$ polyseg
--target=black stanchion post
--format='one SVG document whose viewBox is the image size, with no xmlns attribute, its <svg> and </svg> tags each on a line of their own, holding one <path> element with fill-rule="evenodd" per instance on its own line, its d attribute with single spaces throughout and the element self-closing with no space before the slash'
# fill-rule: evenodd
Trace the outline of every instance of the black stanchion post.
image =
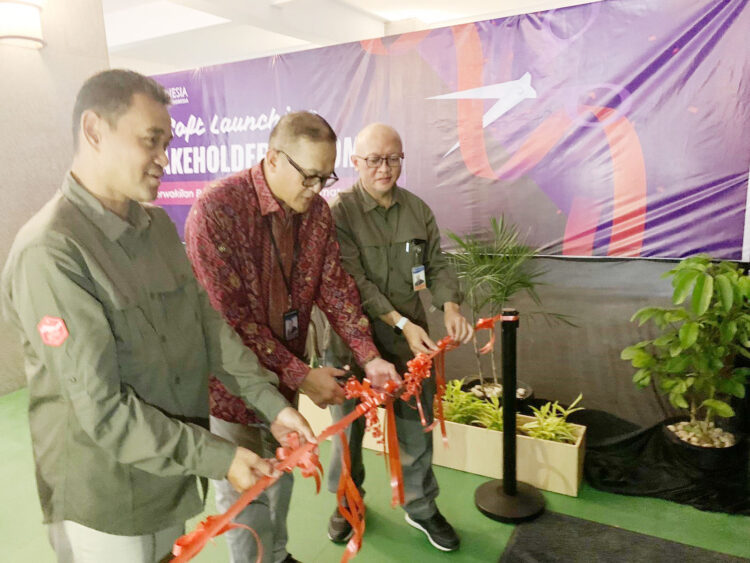
<svg viewBox="0 0 750 563">
<path fill-rule="evenodd" d="M 502 315 L 502 379 L 503 391 L 502 395 L 503 415 L 503 479 L 490 481 L 478 487 L 475 493 L 475 504 L 482 513 L 489 517 L 502 522 L 514 523 L 532 519 L 543 512 L 545 503 L 543 496 L 534 486 L 516 480 L 516 335 L 519 324 L 519 312 L 513 309 L 504 309 Z"/>
<path fill-rule="evenodd" d="M 517 495 L 516 466 L 516 351 L 517 347 L 516 340 L 519 323 L 517 311 L 513 310 L 504 311 L 501 327 L 502 384 L 503 388 L 502 398 L 503 418 L 503 490 L 506 495 Z"/>
</svg>

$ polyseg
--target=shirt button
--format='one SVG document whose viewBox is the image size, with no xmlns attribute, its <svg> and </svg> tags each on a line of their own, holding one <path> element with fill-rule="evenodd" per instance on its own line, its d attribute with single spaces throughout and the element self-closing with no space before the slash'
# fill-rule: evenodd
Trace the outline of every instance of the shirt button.
<svg viewBox="0 0 750 563">
<path fill-rule="evenodd" d="M 175 379 L 175 384 L 180 384 L 181 381 L 179 376 L 176 376 Z"/>
<path fill-rule="evenodd" d="M 77 382 L 77 378 L 73 376 L 74 377 L 70 377 L 69 380 L 71 383 L 75 383 Z"/>
<path fill-rule="evenodd" d="M 165 335 L 161 335 L 160 338 L 161 342 L 164 343 L 165 343 L 167 339 Z"/>
</svg>

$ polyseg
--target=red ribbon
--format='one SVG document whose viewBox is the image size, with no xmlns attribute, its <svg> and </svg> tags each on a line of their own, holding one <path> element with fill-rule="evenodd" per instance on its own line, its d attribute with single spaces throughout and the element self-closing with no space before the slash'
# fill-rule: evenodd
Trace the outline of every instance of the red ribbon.
<svg viewBox="0 0 750 563">
<path fill-rule="evenodd" d="M 428 355 L 424 354 L 419 354 L 407 363 L 408 372 L 403 376 L 405 391 L 401 396 L 401 400 L 408 401 L 411 397 L 415 398 L 416 403 L 422 425 L 427 429 L 428 426 L 421 401 L 421 393 L 423 380 L 429 377 L 432 361 Z"/>
<path fill-rule="evenodd" d="M 239 528 L 247 529 L 254 537 L 258 547 L 256 559 L 256 563 L 261 563 L 263 556 L 263 545 L 256 531 L 248 526 L 233 522 L 223 523 L 217 524 L 221 527 L 214 533 L 208 535 L 208 530 L 214 528 L 214 523 L 221 518 L 218 516 L 209 516 L 199 523 L 194 531 L 182 536 L 176 540 L 173 546 L 172 555 L 179 556 L 172 560 L 173 562 L 180 560 L 180 555 L 187 554 L 195 545 L 200 544 L 201 549 L 209 539 L 222 534 L 232 529 Z M 196 554 L 193 554 L 188 557 L 191 558 Z"/>
<path fill-rule="evenodd" d="M 386 465 L 390 472 L 391 477 L 390 481 L 392 493 L 391 503 L 393 507 L 403 505 L 404 499 L 403 474 L 398 441 L 395 414 L 392 400 L 386 403 L 386 436 L 387 450 Z"/>
<path fill-rule="evenodd" d="M 264 490 L 277 481 L 279 477 L 264 476 L 242 494 L 238 500 L 223 514 L 216 516 L 209 516 L 198 525 L 194 531 L 182 536 L 176 540 L 172 552 L 176 557 L 172 559 L 172 563 L 180 563 L 187 562 L 200 552 L 209 540 L 214 537 L 222 534 L 231 529 L 245 526 L 231 522 L 243 509 L 260 495 Z M 315 475 L 319 491 L 320 476 L 322 469 L 317 452 L 317 443 L 309 442 L 301 446 L 298 435 L 293 432 L 284 438 L 285 447 L 279 449 L 284 457 L 275 464 L 275 470 L 290 472 L 296 467 L 300 467 L 304 476 Z M 255 536 L 259 546 L 258 553 L 262 554 L 262 546 L 254 530 L 249 529 Z M 321 438 L 327 432 L 323 431 Z"/>
<path fill-rule="evenodd" d="M 342 473 L 337 492 L 339 510 L 355 531 L 342 557 L 342 563 L 348 562 L 360 549 L 365 528 L 365 510 L 364 503 L 351 477 L 349 448 L 343 430 L 360 416 L 366 416 L 366 425 L 378 442 L 388 446 L 387 463 L 391 472 L 392 504 L 403 504 L 404 500 L 402 470 L 399 453 L 393 404 L 396 397 L 406 400 L 415 397 L 425 431 L 429 431 L 440 424 L 444 442 L 447 444 L 442 402 L 445 391 L 445 353 L 459 345 L 449 337 L 445 337 L 438 342 L 438 350 L 428 354 L 419 354 L 407 363 L 408 370 L 404 377 L 404 385 L 401 389 L 396 382 L 389 381 L 382 392 L 374 388 L 366 378 L 361 382 L 352 377 L 346 383 L 344 388 L 347 398 L 357 397 L 361 400 L 356 409 L 321 432 L 314 441 L 301 444 L 297 433 L 291 433 L 285 438 L 283 446 L 277 449 L 275 469 L 290 472 L 298 466 L 303 476 L 315 478 L 318 493 L 323 470 L 317 452 L 317 443 L 338 434 L 342 442 Z M 197 525 L 195 530 L 178 538 L 173 547 L 173 563 L 185 563 L 197 555 L 210 539 L 235 528 L 245 528 L 252 532 L 258 542 L 258 562 L 262 557 L 262 546 L 255 531 L 231 520 L 279 478 L 265 476 L 244 492 L 224 514 L 208 517 Z M 432 364 L 435 364 L 436 391 L 433 422 L 427 427 L 420 398 L 423 381 L 428 378 Z M 501 314 L 491 318 L 482 318 L 476 323 L 475 330 L 491 330 L 490 342 L 479 351 L 484 354 L 488 352 L 494 343 L 494 324 L 499 321 L 518 320 L 518 316 L 505 316 Z M 385 437 L 378 423 L 377 407 L 382 405 L 386 408 L 386 432 Z"/>
<path fill-rule="evenodd" d="M 487 354 L 493 349 L 495 341 L 495 329 L 494 331 L 495 323 L 501 318 L 501 314 L 491 318 L 480 318 L 477 322 L 475 328 L 477 332 L 481 330 L 490 330 L 490 339 L 479 351 L 480 354 Z"/>
<path fill-rule="evenodd" d="M 480 354 L 487 354 L 493 349 L 495 341 L 495 324 L 498 322 L 519 320 L 519 315 L 507 315 L 502 313 L 490 318 L 479 318 L 475 326 L 475 331 L 486 330 L 490 330 L 490 339 L 479 351 Z"/>
<path fill-rule="evenodd" d="M 319 459 L 317 449 L 315 452 L 303 457 L 297 461 L 295 466 L 299 468 L 303 477 L 314 477 L 316 484 L 316 493 L 320 493 L 321 479 L 323 469 Z M 279 462 L 283 462 L 291 457 L 294 451 L 301 447 L 299 435 L 294 431 L 286 437 L 285 444 L 276 449 L 276 457 Z"/>
<path fill-rule="evenodd" d="M 442 440 L 446 448 L 448 446 L 447 435 L 443 407 L 443 399 L 446 390 L 445 367 L 445 355 L 446 351 L 457 347 L 458 343 L 454 342 L 450 337 L 445 337 L 438 342 L 439 352 L 435 358 L 435 377 L 436 391 L 433 406 L 433 421 L 432 428 L 436 423 L 440 425 Z"/>
<path fill-rule="evenodd" d="M 360 399 L 360 406 L 365 405 L 368 409 L 365 414 L 367 428 L 379 443 L 384 445 L 386 467 L 391 476 L 392 500 L 392 506 L 402 505 L 404 501 L 403 480 L 403 475 L 399 451 L 393 401 L 399 385 L 390 379 L 386 384 L 383 391 L 379 391 L 371 385 L 370 381 L 366 378 L 361 382 L 351 377 L 346 383 L 344 389 L 347 399 L 356 398 Z M 380 427 L 376 406 L 384 405 L 386 410 L 386 430 L 385 435 Z"/>
<path fill-rule="evenodd" d="M 347 563 L 360 549 L 365 528 L 365 506 L 360 493 L 355 484 L 351 475 L 350 453 L 345 431 L 340 431 L 339 436 L 342 445 L 341 456 L 342 460 L 341 469 L 341 475 L 337 491 L 337 500 L 339 511 L 353 529 L 353 534 L 348 543 L 341 561 Z"/>
<path fill-rule="evenodd" d="M 172 552 L 175 557 L 171 563 L 180 563 L 187 562 L 198 554 L 210 539 L 238 526 L 230 521 L 261 493 L 278 479 L 266 476 L 262 478 L 244 492 L 238 500 L 223 514 L 216 516 L 209 516 L 198 525 L 194 531 L 182 536 L 176 540 Z M 259 553 L 262 548 L 259 542 Z"/>
</svg>

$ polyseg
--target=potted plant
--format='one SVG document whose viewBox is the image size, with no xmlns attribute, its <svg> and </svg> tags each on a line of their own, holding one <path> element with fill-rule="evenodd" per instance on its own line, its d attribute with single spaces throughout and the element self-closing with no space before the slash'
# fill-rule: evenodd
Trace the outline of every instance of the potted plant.
<svg viewBox="0 0 750 563">
<path fill-rule="evenodd" d="M 531 484 L 538 488 L 567 495 L 576 496 L 582 479 L 585 448 L 585 427 L 567 421 L 568 415 L 580 409 L 577 405 L 581 399 L 580 395 L 567 409 L 556 403 L 548 402 L 537 409 L 532 407 L 534 416 L 517 415 L 516 465 L 518 479 Z M 453 380 L 447 383 L 443 404 L 448 442 L 448 448 L 442 448 L 440 435 L 434 435 L 433 463 L 439 465 L 490 477 L 502 478 L 502 437 L 496 434 L 503 431 L 502 408 L 497 397 L 482 399 L 462 389 L 462 380 Z"/>
<path fill-rule="evenodd" d="M 582 481 L 586 431 L 586 427 L 566 421 L 568 415 L 576 410 L 580 397 L 566 410 L 557 403 L 548 403 L 535 411 L 534 416 L 517 415 L 517 428 L 516 457 L 518 478 L 540 489 L 572 496 L 577 496 Z M 502 409 L 498 398 L 480 399 L 461 388 L 462 380 L 453 380 L 447 383 L 443 405 L 447 432 L 447 448 L 443 443 L 440 430 L 433 431 L 433 464 L 493 478 L 502 478 L 502 437 L 497 434 L 503 429 Z M 329 410 L 317 408 L 307 396 L 301 394 L 298 408 L 317 434 L 332 423 Z M 367 431 L 362 446 L 377 451 L 382 451 L 382 445 Z M 381 425 L 385 417 L 382 409 L 378 409 Z"/>
<path fill-rule="evenodd" d="M 541 306 L 541 300 L 535 289 L 540 282 L 539 278 L 544 272 L 531 261 L 539 252 L 525 243 L 520 235 L 517 227 L 502 218 L 491 218 L 491 229 L 488 235 L 483 236 L 467 235 L 462 237 L 452 232 L 446 234 L 455 244 L 454 250 L 448 254 L 463 288 L 472 316 L 473 324 L 482 314 L 493 316 L 501 312 L 513 296 L 520 292 L 525 292 L 535 304 Z M 478 384 L 470 383 L 471 389 L 478 397 L 496 397 L 501 394 L 502 386 L 499 380 L 495 350 L 490 349 L 490 361 L 492 372 L 491 382 L 485 375 L 478 343 L 475 333 L 473 344 L 477 364 Z M 521 400 L 530 398 L 531 388 L 519 381 L 516 397 Z M 549 317 L 570 323 L 563 315 L 543 313 Z"/>
<path fill-rule="evenodd" d="M 498 314 L 514 294 L 524 290 L 536 304 L 541 302 L 535 290 L 537 279 L 543 272 L 533 266 L 530 260 L 536 255 L 536 251 L 521 240 L 517 227 L 502 218 L 498 219 L 491 218 L 491 230 L 488 236 L 467 235 L 463 237 L 448 231 L 448 236 L 455 244 L 455 249 L 449 255 L 461 284 L 475 324 L 484 310 L 490 317 Z M 473 388 L 476 395 L 482 397 L 498 397 L 501 391 L 494 348 L 490 351 L 492 374 L 491 382 L 487 381 L 481 359 L 476 333 L 473 340 L 479 383 Z"/>
<path fill-rule="evenodd" d="M 503 431 L 502 407 L 497 397 L 491 397 L 484 401 L 477 398 L 475 394 L 463 390 L 463 379 L 448 381 L 443 399 L 444 420 L 460 424 L 467 424 L 492 430 Z M 575 425 L 567 421 L 567 416 L 584 408 L 577 406 L 583 397 L 580 393 L 570 406 L 565 408 L 557 401 L 553 402 L 549 401 L 538 408 L 532 406 L 533 417 L 525 416 L 523 423 L 517 426 L 517 433 L 535 438 L 564 443 L 575 443 L 578 437 Z"/>
<path fill-rule="evenodd" d="M 737 354 L 750 358 L 750 279 L 736 264 L 729 262 L 714 262 L 705 254 L 683 260 L 665 275 L 672 278 L 674 307 L 646 307 L 636 312 L 631 320 L 642 325 L 647 322 L 654 323 L 661 332 L 656 338 L 642 341 L 623 349 L 621 359 L 629 360 L 636 370 L 632 382 L 642 388 L 653 384 L 660 393 L 667 396 L 672 406 L 687 412 L 689 419 L 669 427 L 679 438 L 695 446 L 720 448 L 735 445 L 737 437 L 721 429 L 717 422 L 735 415 L 728 399 L 732 396 L 742 398 L 750 369 L 734 367 Z"/>
</svg>

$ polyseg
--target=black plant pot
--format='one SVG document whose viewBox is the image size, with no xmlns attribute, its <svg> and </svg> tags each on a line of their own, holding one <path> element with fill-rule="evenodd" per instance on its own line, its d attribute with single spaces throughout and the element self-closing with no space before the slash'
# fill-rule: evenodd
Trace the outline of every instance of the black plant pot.
<svg viewBox="0 0 750 563">
<path fill-rule="evenodd" d="M 683 462 L 693 467 L 709 472 L 722 471 L 740 468 L 745 462 L 746 436 L 734 431 L 736 441 L 733 446 L 718 448 L 703 447 L 694 445 L 682 440 L 666 426 L 686 420 L 682 418 L 665 420 L 662 425 L 662 431 L 673 454 Z"/>
<path fill-rule="evenodd" d="M 531 386 L 520 380 L 516 382 L 517 393 L 516 396 L 516 410 L 520 413 L 525 414 L 528 405 L 532 400 L 534 396 L 534 392 Z M 480 378 L 476 377 L 464 382 L 460 388 L 464 391 L 470 391 L 472 388 L 481 384 Z M 502 402 L 502 392 L 497 398 Z M 492 383 L 492 381 L 485 380 L 485 383 Z M 519 389 L 522 393 L 522 395 L 518 393 Z M 489 400 L 486 397 L 485 400 Z"/>
</svg>

